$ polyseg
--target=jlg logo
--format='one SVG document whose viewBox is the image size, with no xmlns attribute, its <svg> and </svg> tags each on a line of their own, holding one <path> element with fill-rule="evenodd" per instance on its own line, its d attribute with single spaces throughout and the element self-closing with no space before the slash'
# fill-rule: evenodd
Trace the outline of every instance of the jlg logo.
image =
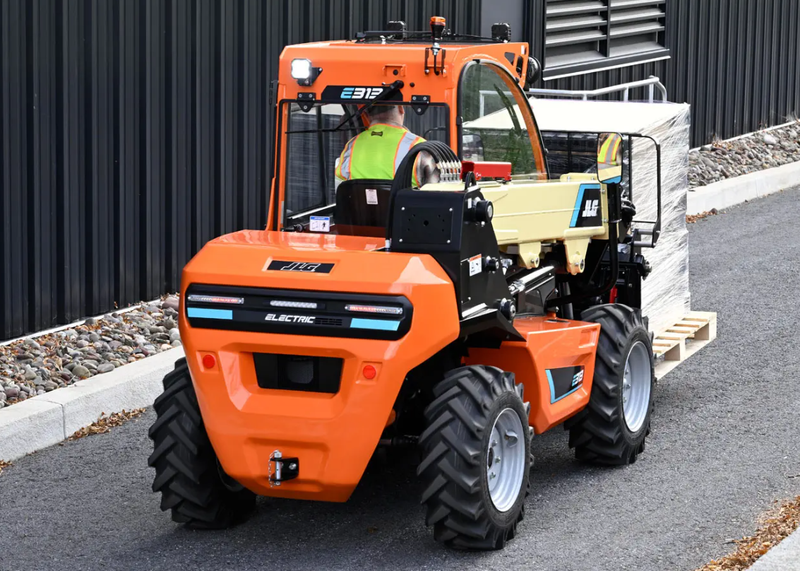
<svg viewBox="0 0 800 571">
<path fill-rule="evenodd" d="M 583 217 L 592 217 L 596 216 L 599 206 L 599 200 L 596 199 L 592 200 L 586 200 L 585 208 L 582 214 Z"/>
<path fill-rule="evenodd" d="M 283 267 L 282 267 L 280 271 L 297 271 L 312 272 L 316 272 L 321 265 L 317 263 L 293 262 Z"/>
<path fill-rule="evenodd" d="M 343 99 L 354 99 L 358 100 L 369 99 L 374 99 L 383 92 L 383 87 L 347 87 L 342 90 L 341 97 Z"/>
</svg>

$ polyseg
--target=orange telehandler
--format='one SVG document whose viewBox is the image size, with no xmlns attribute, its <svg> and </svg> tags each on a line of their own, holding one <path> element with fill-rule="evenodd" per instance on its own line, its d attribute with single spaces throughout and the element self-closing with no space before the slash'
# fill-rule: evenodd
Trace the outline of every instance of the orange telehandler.
<svg viewBox="0 0 800 571">
<path fill-rule="evenodd" d="M 256 495 L 340 502 L 348 499 L 378 447 L 419 446 L 422 498 L 435 539 L 457 549 L 499 549 L 515 535 L 529 489 L 532 437 L 563 423 L 579 460 L 614 465 L 631 464 L 644 449 L 652 410 L 654 375 L 652 339 L 641 313 L 641 281 L 649 271 L 622 169 L 628 135 L 598 134 L 597 170 L 550 179 L 541 136 L 522 87 L 534 81 L 540 69 L 525 43 L 509 42 L 509 25 L 495 24 L 490 39 L 449 32 L 443 18 L 432 18 L 430 31 L 414 32 L 394 21 L 381 31 L 360 33 L 356 39 L 295 45 L 284 48 L 274 89 L 276 118 L 274 175 L 266 230 L 243 230 L 211 241 L 183 268 L 179 326 L 187 355 L 164 380 L 164 393 L 154 402 L 158 418 L 149 432 L 155 446 L 149 462 L 156 472 L 153 488 L 175 521 L 197 528 L 223 528 L 243 520 L 254 508 Z M 370 108 L 403 105 L 408 129 L 424 139 L 397 161 L 394 179 L 337 179 L 334 173 L 349 140 L 369 126 Z M 435 177 L 414 188 L 414 167 L 423 156 L 435 166 Z M 658 219 L 645 232 L 654 246 L 661 231 Z M 491 129 L 499 117 L 512 122 L 511 130 Z"/>
</svg>

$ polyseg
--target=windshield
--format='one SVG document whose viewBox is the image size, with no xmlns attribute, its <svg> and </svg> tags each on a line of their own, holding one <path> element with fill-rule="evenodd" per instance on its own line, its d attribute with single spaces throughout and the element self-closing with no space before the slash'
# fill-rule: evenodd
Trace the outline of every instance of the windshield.
<svg viewBox="0 0 800 571">
<path fill-rule="evenodd" d="M 410 147 L 424 140 L 435 140 L 449 143 L 448 108 L 443 105 L 432 105 L 420 116 L 408 105 L 386 104 L 383 109 L 402 107 L 402 112 L 395 115 L 371 112 L 379 121 L 372 121 L 370 133 L 358 113 L 358 106 L 335 103 L 317 103 L 304 110 L 296 102 L 285 102 L 287 112 L 285 171 L 281 178 L 285 187 L 283 228 L 304 231 L 377 236 L 384 233 L 386 212 L 382 199 L 391 183 L 395 161 L 399 162 Z M 388 183 L 361 188 L 361 180 L 376 180 Z M 344 180 L 352 181 L 340 190 Z M 349 146 L 350 153 L 342 153 Z M 350 144 L 351 139 L 362 135 Z M 340 203 L 337 208 L 337 193 Z"/>
</svg>

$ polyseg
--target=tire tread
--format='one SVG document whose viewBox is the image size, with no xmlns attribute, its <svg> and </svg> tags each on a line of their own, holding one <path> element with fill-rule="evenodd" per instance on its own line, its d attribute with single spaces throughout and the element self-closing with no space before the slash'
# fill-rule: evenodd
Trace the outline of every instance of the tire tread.
<svg viewBox="0 0 800 571">
<path fill-rule="evenodd" d="M 499 549 L 516 534 L 517 525 L 524 515 L 524 498 L 520 504 L 519 513 L 508 525 L 501 527 L 490 518 L 485 503 L 482 499 L 481 460 L 482 443 L 486 430 L 490 430 L 490 409 L 494 401 L 503 394 L 512 393 L 522 401 L 523 391 L 522 386 L 514 383 L 514 375 L 493 367 L 467 366 L 451 370 L 433 390 L 435 398 L 426 408 L 425 415 L 427 426 L 419 440 L 422 450 L 422 459 L 417 471 L 423 482 L 422 504 L 426 505 L 426 524 L 433 527 L 434 539 L 452 548 L 474 550 Z M 530 487 L 527 468 L 523 484 L 523 495 L 527 497 Z M 528 451 L 531 433 L 529 428 L 524 445 Z M 528 414 L 531 405 L 522 402 L 522 409 Z M 532 461 L 529 456 L 528 470 Z"/>
<path fill-rule="evenodd" d="M 255 503 L 255 495 L 247 489 L 235 492 L 225 487 L 218 472 L 217 459 L 205 430 L 185 357 L 176 362 L 174 370 L 164 377 L 164 391 L 154 402 L 157 418 L 148 433 L 155 445 L 147 463 L 156 470 L 152 490 L 161 494 L 161 510 L 170 510 L 174 521 L 196 529 L 220 529 L 232 526 L 246 518 L 253 510 Z"/>
</svg>

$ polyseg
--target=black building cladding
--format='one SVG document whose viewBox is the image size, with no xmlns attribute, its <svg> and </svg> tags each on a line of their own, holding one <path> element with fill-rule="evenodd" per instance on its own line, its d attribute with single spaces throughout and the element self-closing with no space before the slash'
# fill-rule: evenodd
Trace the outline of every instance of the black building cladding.
<svg viewBox="0 0 800 571">
<path fill-rule="evenodd" d="M 546 87 L 588 89 L 659 75 L 673 100 L 693 103 L 693 143 L 698 146 L 715 136 L 728 137 L 778 123 L 800 113 L 800 0 L 493 0 L 253 0 L 0 0 L 0 272 L 0 338 L 5 339 L 178 290 L 181 267 L 209 238 L 238 229 L 264 226 L 271 175 L 273 118 L 268 85 L 276 77 L 279 52 L 284 45 L 303 41 L 353 37 L 358 30 L 382 28 L 388 20 L 406 20 L 410 29 L 425 29 L 431 15 L 444 15 L 452 29 L 476 34 L 498 14 L 519 13 L 523 20 L 512 21 L 512 39 L 526 39 L 543 63 Z"/>
</svg>

